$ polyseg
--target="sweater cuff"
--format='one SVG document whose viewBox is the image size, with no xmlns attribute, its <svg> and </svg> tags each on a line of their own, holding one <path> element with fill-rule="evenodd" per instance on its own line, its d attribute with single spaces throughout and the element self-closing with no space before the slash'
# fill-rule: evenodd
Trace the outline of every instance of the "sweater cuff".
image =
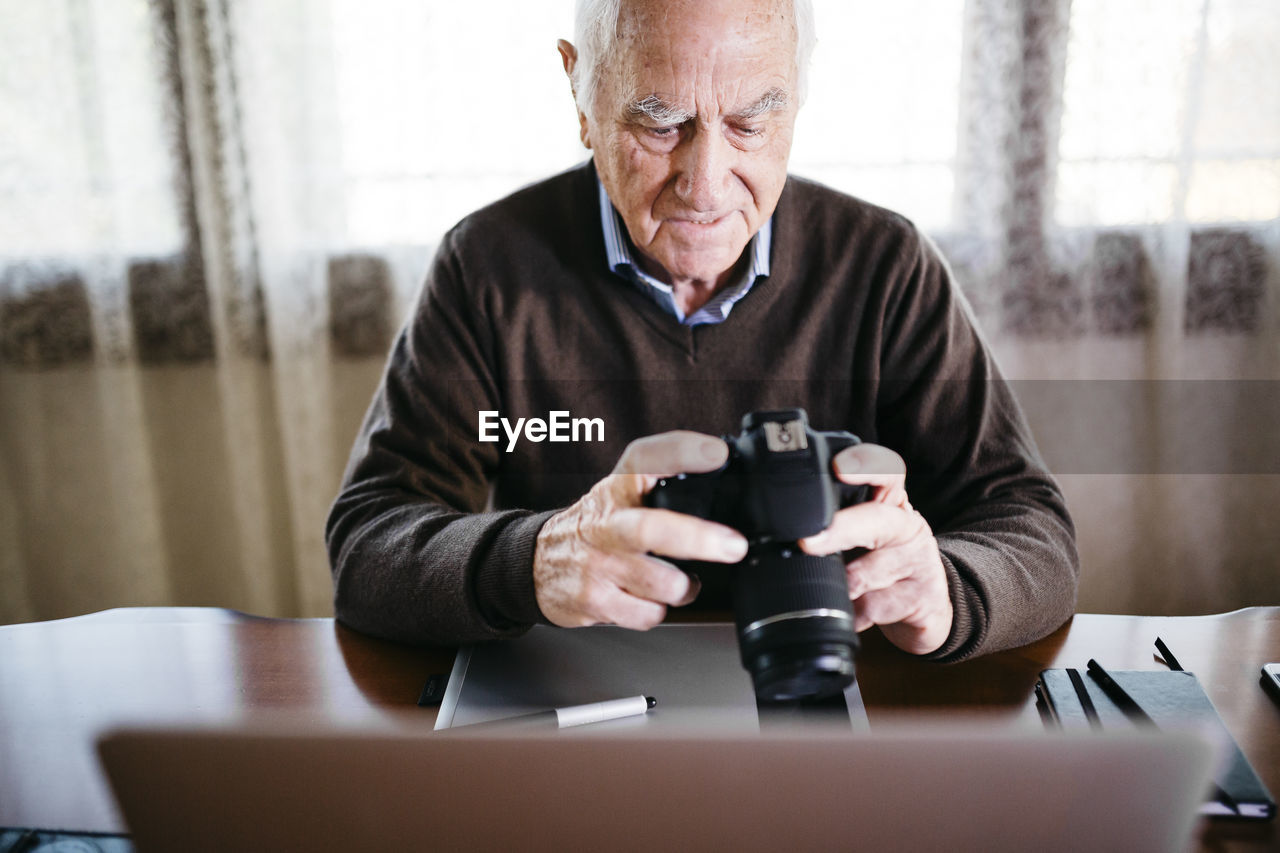
<svg viewBox="0 0 1280 853">
<path fill-rule="evenodd" d="M 560 510 L 519 516 L 501 529 L 492 540 L 477 570 L 474 582 L 474 593 L 477 607 L 485 620 L 498 632 L 524 631 L 543 618 L 536 601 L 532 571 L 537 536 L 548 519 Z"/>
<path fill-rule="evenodd" d="M 941 662 L 956 662 L 971 656 L 978 646 L 987 623 L 987 617 L 981 599 L 963 580 L 953 561 L 944 553 L 939 553 L 947 579 L 949 594 L 953 610 L 953 623 L 948 637 L 938 649 L 921 656 L 923 659 Z"/>
</svg>

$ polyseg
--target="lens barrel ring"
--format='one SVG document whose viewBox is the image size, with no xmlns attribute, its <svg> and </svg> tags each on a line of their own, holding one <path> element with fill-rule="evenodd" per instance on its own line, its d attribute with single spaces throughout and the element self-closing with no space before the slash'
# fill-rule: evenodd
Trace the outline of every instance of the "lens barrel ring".
<svg viewBox="0 0 1280 853">
<path fill-rule="evenodd" d="M 793 543 L 753 546 L 746 559 L 734 568 L 730 584 L 742 663 L 751 675 L 757 695 L 769 701 L 826 695 L 838 692 L 854 681 L 853 655 L 858 645 L 843 563 L 837 555 L 817 556 L 804 553 Z"/>
</svg>

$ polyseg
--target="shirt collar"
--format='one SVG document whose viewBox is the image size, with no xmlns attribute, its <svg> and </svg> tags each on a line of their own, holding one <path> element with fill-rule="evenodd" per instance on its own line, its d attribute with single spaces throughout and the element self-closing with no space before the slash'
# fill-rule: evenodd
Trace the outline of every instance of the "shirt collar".
<svg viewBox="0 0 1280 853">
<path fill-rule="evenodd" d="M 603 184 L 597 176 L 598 194 L 607 260 L 610 269 L 622 277 L 639 284 L 644 284 L 666 296 L 660 301 L 683 322 L 694 321 L 702 315 L 700 322 L 724 318 L 731 307 L 748 292 L 760 276 L 770 276 L 772 216 L 764 223 L 750 242 L 750 263 L 742 279 L 735 285 L 725 288 L 690 318 L 686 318 L 675 304 L 671 286 L 649 275 L 641 269 L 630 249 L 619 215 L 614 208 Z"/>
</svg>

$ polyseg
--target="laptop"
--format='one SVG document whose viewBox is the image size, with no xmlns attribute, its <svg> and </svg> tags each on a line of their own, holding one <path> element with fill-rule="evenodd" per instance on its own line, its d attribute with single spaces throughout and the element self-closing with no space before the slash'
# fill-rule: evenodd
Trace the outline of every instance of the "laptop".
<svg viewBox="0 0 1280 853">
<path fill-rule="evenodd" d="M 455 850 L 827 850 L 834 849 L 1059 850 L 1108 849 L 1165 851 L 1185 848 L 1210 781 L 1211 749 L 1191 734 L 1074 734 L 922 724 L 858 734 L 824 728 L 747 734 L 706 729 L 656 735 L 639 727 L 607 729 L 604 724 L 531 736 L 482 729 L 433 732 L 405 724 L 379 724 L 376 729 L 311 724 L 247 724 L 233 728 L 121 728 L 100 738 L 98 752 L 138 851 L 310 850 L 319 851 Z"/>
</svg>

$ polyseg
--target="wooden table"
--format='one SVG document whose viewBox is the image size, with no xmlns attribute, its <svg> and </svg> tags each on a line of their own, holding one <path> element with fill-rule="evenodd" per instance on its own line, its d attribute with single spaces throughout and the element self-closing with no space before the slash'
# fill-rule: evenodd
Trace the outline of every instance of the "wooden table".
<svg viewBox="0 0 1280 853">
<path fill-rule="evenodd" d="M 435 709 L 415 709 L 416 700 L 428 674 L 450 670 L 453 650 L 408 648 L 364 637 L 328 619 L 287 620 L 254 617 L 227 610 L 195 608 L 131 608 L 48 622 L 0 626 L 0 826 L 103 832 L 125 832 L 92 749 L 98 732 L 121 723 L 156 722 L 175 723 L 236 721 L 260 711 L 284 710 L 323 722 L 354 723 L 419 712 L 426 728 L 434 723 Z M 867 633 L 858 662 L 860 686 L 872 725 L 909 711 L 949 709 L 1014 717 L 1034 715 L 1032 692 L 1039 671 L 1049 667 L 1083 667 L 1090 656 L 1115 669 L 1162 669 L 1153 657 L 1155 637 L 1162 637 L 1185 667 L 1198 675 L 1227 725 L 1274 795 L 1280 793 L 1280 709 L 1257 684 L 1261 664 L 1280 660 L 1280 607 L 1246 609 L 1215 616 L 1163 618 L 1082 614 L 1045 639 L 1028 646 L 955 665 L 928 664 L 900 653 L 875 632 Z M 1200 841 L 1204 849 L 1278 849 L 1280 838 L 1275 822 L 1202 821 Z"/>
</svg>

